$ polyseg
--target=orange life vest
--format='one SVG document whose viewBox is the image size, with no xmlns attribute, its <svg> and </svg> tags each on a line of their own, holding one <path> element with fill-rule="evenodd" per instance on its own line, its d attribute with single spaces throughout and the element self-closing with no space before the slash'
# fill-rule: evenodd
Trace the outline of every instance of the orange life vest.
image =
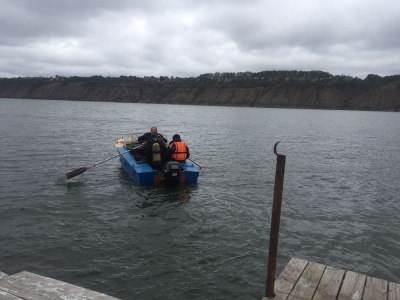
<svg viewBox="0 0 400 300">
<path fill-rule="evenodd" d="M 173 142 L 170 146 L 172 149 L 172 145 L 175 145 L 175 151 L 171 156 L 172 159 L 178 161 L 182 161 L 186 159 L 187 155 L 187 151 L 186 144 L 183 142 Z"/>
</svg>

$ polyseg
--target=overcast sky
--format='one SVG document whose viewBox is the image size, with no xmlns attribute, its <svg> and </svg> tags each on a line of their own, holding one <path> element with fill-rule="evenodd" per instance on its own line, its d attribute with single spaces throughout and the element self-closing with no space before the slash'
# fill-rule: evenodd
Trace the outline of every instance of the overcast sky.
<svg viewBox="0 0 400 300">
<path fill-rule="evenodd" d="M 91 76 L 95 75 L 110 76 L 154 76 L 195 77 L 203 73 L 278 70 L 326 71 L 334 75 L 348 75 L 363 79 L 370 73 L 383 76 L 400 74 L 400 0 L 253 0 L 99 0 L 0 0 L 0 77 L 37 76 Z"/>
</svg>

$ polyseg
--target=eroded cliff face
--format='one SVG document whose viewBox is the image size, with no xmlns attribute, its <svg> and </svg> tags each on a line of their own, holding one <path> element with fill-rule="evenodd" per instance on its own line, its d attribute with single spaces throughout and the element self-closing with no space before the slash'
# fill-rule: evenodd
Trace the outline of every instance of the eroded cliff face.
<svg viewBox="0 0 400 300">
<path fill-rule="evenodd" d="M 293 86 L 289 84 L 278 86 L 261 86 L 241 87 L 219 84 L 203 85 L 173 84 L 101 83 L 79 82 L 71 83 L 48 81 L 50 82 L 33 83 L 26 82 L 23 84 L 10 82 L 0 85 L 0 98 L 7 98 L 75 100 L 144 103 L 161 103 L 232 106 L 276 107 L 287 108 L 307 108 L 330 109 L 400 111 L 400 82 L 393 82 L 366 89 L 335 85 L 322 85 L 298 84 Z"/>
</svg>

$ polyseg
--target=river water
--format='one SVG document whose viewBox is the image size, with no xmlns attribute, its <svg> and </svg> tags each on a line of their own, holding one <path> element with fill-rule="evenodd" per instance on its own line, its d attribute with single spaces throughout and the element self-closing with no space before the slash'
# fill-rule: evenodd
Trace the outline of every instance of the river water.
<svg viewBox="0 0 400 300">
<path fill-rule="evenodd" d="M 286 165 L 278 255 L 278 275 L 292 256 L 362 273 L 400 283 L 400 205 L 400 113 L 378 112 L 192 106 L 38 100 L 0 99 L 0 176 L 0 271 L 11 274 L 25 270 L 78 285 L 124 299 L 261 299 L 264 292 L 270 222 L 276 159 L 272 148 L 279 140 L 278 153 L 286 155 Z M 191 158 L 202 167 L 197 184 L 175 188 L 137 186 L 126 174 L 116 158 L 92 168 L 83 174 L 67 181 L 64 174 L 79 167 L 92 165 L 115 155 L 114 141 L 126 133 L 145 133 L 154 124 L 169 141 L 178 132 L 190 148 Z"/>
</svg>

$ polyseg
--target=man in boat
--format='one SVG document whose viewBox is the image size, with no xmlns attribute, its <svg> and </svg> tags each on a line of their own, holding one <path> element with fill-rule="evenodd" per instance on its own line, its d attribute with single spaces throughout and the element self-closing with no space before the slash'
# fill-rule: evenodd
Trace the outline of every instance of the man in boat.
<svg viewBox="0 0 400 300">
<path fill-rule="evenodd" d="M 172 140 L 169 144 L 167 159 L 167 160 L 171 160 L 181 162 L 183 162 L 190 157 L 189 147 L 187 146 L 185 142 L 182 141 L 179 134 L 175 134 Z"/>
<path fill-rule="evenodd" d="M 167 143 L 167 140 L 162 134 L 158 133 L 157 127 L 156 126 L 152 126 L 150 132 L 148 132 L 139 137 L 138 138 L 138 142 L 141 143 L 151 140 L 154 135 L 156 135 L 160 137 L 164 142 L 165 143 Z"/>
<path fill-rule="evenodd" d="M 156 127 L 152 127 L 151 130 L 150 135 L 144 143 L 143 145 L 144 153 L 147 163 L 151 165 L 153 169 L 160 170 L 165 165 L 167 156 L 167 148 L 166 139 L 162 135 L 158 133 Z M 145 133 L 142 137 L 146 136 Z M 137 140 L 140 142 L 140 138 Z"/>
</svg>

